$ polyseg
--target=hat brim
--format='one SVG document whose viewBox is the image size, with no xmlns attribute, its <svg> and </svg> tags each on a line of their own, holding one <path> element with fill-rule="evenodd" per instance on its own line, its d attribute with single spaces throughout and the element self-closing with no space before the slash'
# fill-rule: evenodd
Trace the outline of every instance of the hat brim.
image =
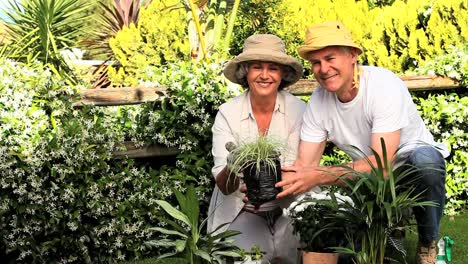
<svg viewBox="0 0 468 264">
<path fill-rule="evenodd" d="M 283 65 L 291 67 L 294 72 L 294 76 L 292 80 L 287 81 L 283 79 L 285 87 L 291 85 L 295 83 L 302 77 L 303 71 L 303 66 L 298 60 L 291 56 L 285 54 L 281 52 L 267 52 L 264 50 L 254 49 L 242 53 L 237 56 L 227 63 L 224 69 L 224 74 L 226 78 L 232 82 L 239 84 L 242 84 L 240 80 L 236 77 L 236 73 L 238 69 L 240 63 L 250 61 L 259 61 L 272 62 Z"/>
<path fill-rule="evenodd" d="M 363 51 L 361 47 L 355 44 L 346 44 L 339 43 L 341 44 L 335 44 L 337 45 L 331 44 L 323 45 L 319 46 L 315 45 L 304 45 L 298 48 L 298 53 L 300 57 L 306 60 L 308 60 L 307 54 L 312 51 L 314 51 L 322 49 L 326 47 L 333 46 L 339 46 L 352 47 L 357 49 L 358 50 L 358 54 L 361 54 Z"/>
</svg>

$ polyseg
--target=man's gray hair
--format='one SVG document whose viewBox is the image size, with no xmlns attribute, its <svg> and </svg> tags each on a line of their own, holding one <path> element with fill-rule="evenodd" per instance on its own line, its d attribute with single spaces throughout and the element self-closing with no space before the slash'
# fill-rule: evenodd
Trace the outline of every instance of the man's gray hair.
<svg viewBox="0 0 468 264">
<path fill-rule="evenodd" d="M 293 68 L 289 66 L 280 64 L 278 64 L 282 69 L 282 80 L 279 86 L 278 90 L 281 90 L 285 88 L 286 84 L 286 83 L 290 83 L 294 81 L 296 76 Z M 241 62 L 243 63 L 239 63 L 237 70 L 235 74 L 237 79 L 239 80 L 242 87 L 248 90 L 249 88 L 248 83 L 246 78 L 248 70 L 249 62 Z"/>
</svg>

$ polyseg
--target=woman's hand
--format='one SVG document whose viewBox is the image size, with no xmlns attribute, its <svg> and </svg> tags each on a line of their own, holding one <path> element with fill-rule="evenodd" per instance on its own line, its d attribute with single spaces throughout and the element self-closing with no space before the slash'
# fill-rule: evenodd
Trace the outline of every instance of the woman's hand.
<svg viewBox="0 0 468 264">
<path fill-rule="evenodd" d="M 249 199 L 248 201 L 247 192 L 247 188 L 245 183 L 241 183 L 243 184 L 240 184 L 239 191 L 244 194 L 245 194 L 244 198 L 242 199 L 244 203 L 248 203 Z"/>
</svg>

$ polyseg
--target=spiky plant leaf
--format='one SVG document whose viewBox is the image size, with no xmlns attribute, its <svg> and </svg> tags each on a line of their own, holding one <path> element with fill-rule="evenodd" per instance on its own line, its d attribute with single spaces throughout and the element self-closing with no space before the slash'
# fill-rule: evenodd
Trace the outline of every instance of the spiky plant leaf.
<svg viewBox="0 0 468 264">
<path fill-rule="evenodd" d="M 61 50 L 75 47 L 79 37 L 86 32 L 85 25 L 90 16 L 85 12 L 91 7 L 90 3 L 86 1 L 66 0 L 41 0 L 15 1 L 9 0 L 8 7 L 5 12 L 6 18 L 4 19 L 7 29 L 8 38 L 16 44 L 11 49 L 19 49 L 19 51 L 6 52 L 15 59 L 26 62 L 31 59 L 28 54 L 34 54 L 32 59 L 37 59 L 44 63 L 54 66 L 55 70 L 63 75 L 67 75 L 71 76 L 72 71 L 65 61 L 60 53 Z"/>
<path fill-rule="evenodd" d="M 148 229 L 151 231 L 156 231 L 164 234 L 171 235 L 175 235 L 179 236 L 183 238 L 187 238 L 188 236 L 180 232 L 174 230 L 170 230 L 165 228 L 157 227 L 153 227 Z"/>
<path fill-rule="evenodd" d="M 174 218 L 179 220 L 183 222 L 189 226 L 191 225 L 191 222 L 187 215 L 178 210 L 167 202 L 162 200 L 157 200 L 156 203 L 162 207 L 164 211 Z"/>
</svg>

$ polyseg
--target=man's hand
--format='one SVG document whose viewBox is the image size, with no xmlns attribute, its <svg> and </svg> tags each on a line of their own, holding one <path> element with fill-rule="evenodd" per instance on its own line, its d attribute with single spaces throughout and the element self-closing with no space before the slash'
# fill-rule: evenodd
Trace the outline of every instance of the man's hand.
<svg viewBox="0 0 468 264">
<path fill-rule="evenodd" d="M 291 195 L 296 195 L 301 194 L 309 190 L 315 186 L 319 185 L 321 173 L 313 167 L 306 168 L 298 166 L 290 166 L 288 167 L 282 167 L 282 181 L 278 182 L 274 187 L 281 187 L 288 186 L 282 192 L 277 195 L 277 199 L 285 197 Z"/>
</svg>

